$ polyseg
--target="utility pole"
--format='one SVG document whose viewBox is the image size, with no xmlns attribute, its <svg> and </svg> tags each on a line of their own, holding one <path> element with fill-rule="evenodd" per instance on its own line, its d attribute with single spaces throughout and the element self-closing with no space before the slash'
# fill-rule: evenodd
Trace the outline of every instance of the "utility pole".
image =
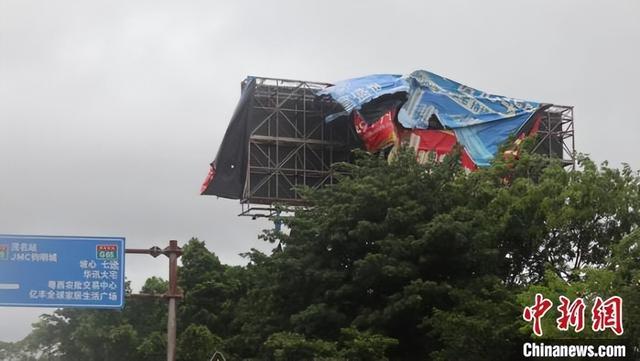
<svg viewBox="0 0 640 361">
<path fill-rule="evenodd" d="M 175 361 L 176 357 L 176 330 L 177 326 L 176 321 L 176 301 L 183 296 L 178 293 L 177 284 L 177 259 L 182 254 L 182 250 L 177 244 L 177 240 L 171 240 L 169 247 L 165 248 L 165 253 L 169 258 L 169 290 L 167 296 L 169 300 L 167 331 L 167 361 Z"/>
<path fill-rule="evenodd" d="M 169 258 L 169 287 L 167 293 L 162 296 L 168 299 L 167 343 L 167 361 L 176 361 L 176 336 L 177 330 L 176 312 L 177 300 L 182 298 L 182 294 L 179 293 L 177 285 L 177 260 L 182 254 L 182 250 L 178 245 L 177 240 L 171 240 L 168 247 L 162 249 L 156 246 L 146 249 L 126 249 L 126 254 L 148 254 L 155 258 L 163 254 Z"/>
</svg>

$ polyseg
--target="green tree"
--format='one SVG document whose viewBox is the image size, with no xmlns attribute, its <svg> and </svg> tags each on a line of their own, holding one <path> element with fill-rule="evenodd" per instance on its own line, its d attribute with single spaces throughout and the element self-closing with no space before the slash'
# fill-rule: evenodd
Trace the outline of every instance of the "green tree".
<svg viewBox="0 0 640 361">
<path fill-rule="evenodd" d="M 46 360 L 73 361 L 77 360 L 96 361 L 141 360 L 155 360 L 156 355 L 163 354 L 165 350 L 153 350 L 141 348 L 141 343 L 149 344 L 149 334 L 165 329 L 166 322 L 161 323 L 166 312 L 166 303 L 161 300 L 150 298 L 132 298 L 130 289 L 127 284 L 127 306 L 121 311 L 107 310 L 61 309 L 49 314 L 42 315 L 39 321 L 33 325 L 34 329 L 24 340 L 14 344 L 11 352 L 17 360 Z M 142 289 L 149 293 L 161 293 L 167 283 L 157 278 L 150 278 Z M 144 351 L 142 357 L 138 350 Z"/>
<path fill-rule="evenodd" d="M 196 361 L 200 360 L 204 361 L 208 361 L 215 352 L 220 348 L 222 341 L 219 337 L 211 333 L 208 328 L 202 325 L 191 324 L 182 332 L 178 341 L 177 357 L 178 361 Z"/>
<path fill-rule="evenodd" d="M 619 295 L 624 299 L 625 336 L 633 345 L 640 346 L 640 239 L 639 233 L 640 181 L 627 165 L 618 170 L 582 157 L 576 170 L 566 169 L 558 162 L 523 151 L 518 160 L 497 160 L 491 167 L 468 173 L 459 167 L 455 154 L 438 164 L 419 165 L 409 150 L 390 162 L 376 155 L 359 154 L 356 163 L 336 166 L 341 181 L 321 189 L 303 191 L 310 206 L 279 217 L 287 231 L 267 230 L 261 237 L 278 245 L 271 255 L 252 250 L 246 253 L 247 266 L 224 266 L 204 242 L 194 238 L 185 245 L 178 279 L 185 298 L 179 304 L 179 359 L 200 359 L 218 349 L 229 360 L 363 360 L 511 360 L 520 358 L 522 343 L 532 339 L 531 325 L 523 321 L 522 312 L 538 291 L 557 303 L 557 296 L 584 297 Z M 161 298 L 129 298 L 123 312 L 63 310 L 42 317 L 30 336 L 20 342 L 0 345 L 0 354 L 12 360 L 133 360 L 148 361 L 162 359 L 165 350 L 166 304 Z M 166 281 L 151 277 L 141 292 L 159 295 L 166 291 Z M 544 320 L 545 337 L 563 337 L 568 335 L 555 329 L 553 310 Z M 609 333 L 584 332 L 573 337 L 612 337 Z"/>
<path fill-rule="evenodd" d="M 306 194 L 314 207 L 296 210 L 295 216 L 284 219 L 291 233 L 267 232 L 264 239 L 283 242 L 284 250 L 268 259 L 271 276 L 269 298 L 264 299 L 272 313 L 291 315 L 287 321 L 280 320 L 272 326 L 295 331 L 307 337 L 336 341 L 340 328 L 352 326 L 399 340 L 399 345 L 390 349 L 390 358 L 403 360 L 446 359 L 500 360 L 515 357 L 527 336 L 517 331 L 524 326 L 517 295 L 529 286 L 546 282 L 549 270 L 565 282 L 578 280 L 584 268 L 605 266 L 616 244 L 638 225 L 638 177 L 626 166 L 621 171 L 595 165 L 586 157 L 580 158 L 580 169 L 566 171 L 560 163 L 525 152 L 518 161 L 498 161 L 490 168 L 465 174 L 451 157 L 441 164 L 423 166 L 416 163 L 413 154 L 406 152 L 391 164 L 376 156 L 364 156 L 354 164 L 344 166 L 344 177 L 336 185 Z"/>
</svg>

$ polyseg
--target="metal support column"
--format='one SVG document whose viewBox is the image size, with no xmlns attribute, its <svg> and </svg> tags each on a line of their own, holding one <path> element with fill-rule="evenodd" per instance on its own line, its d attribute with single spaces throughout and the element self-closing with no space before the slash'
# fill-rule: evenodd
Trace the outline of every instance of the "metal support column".
<svg viewBox="0 0 640 361">
<path fill-rule="evenodd" d="M 177 327 L 176 314 L 177 300 L 182 298 L 182 294 L 179 292 L 177 284 L 177 260 L 182 254 L 182 250 L 178 245 L 177 240 L 171 240 L 168 245 L 164 250 L 156 246 L 146 249 L 126 249 L 126 254 L 148 254 L 155 258 L 163 254 L 169 258 L 169 287 L 167 293 L 162 296 L 168 299 L 168 311 L 167 334 L 167 361 L 175 361 L 176 357 L 176 339 Z"/>
<path fill-rule="evenodd" d="M 178 293 L 177 284 L 177 260 L 181 253 L 181 249 L 177 244 L 177 240 L 171 240 L 169 247 L 165 248 L 164 252 L 169 258 L 169 288 L 167 296 L 168 300 L 168 311 L 167 334 L 167 361 L 175 361 L 176 357 L 176 332 L 177 327 L 176 320 L 176 301 L 182 296 Z"/>
</svg>

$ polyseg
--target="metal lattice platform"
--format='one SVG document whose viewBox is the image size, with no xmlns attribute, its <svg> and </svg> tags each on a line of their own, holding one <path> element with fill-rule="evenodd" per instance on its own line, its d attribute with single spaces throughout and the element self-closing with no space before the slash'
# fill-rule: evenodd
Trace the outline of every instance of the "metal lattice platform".
<svg viewBox="0 0 640 361">
<path fill-rule="evenodd" d="M 576 158 L 574 135 L 573 106 L 553 105 L 543 111 L 538 132 L 538 141 L 533 151 L 537 153 L 550 156 L 561 160 L 565 165 L 575 168 Z"/>
<path fill-rule="evenodd" d="M 335 175 L 331 165 L 337 162 L 346 162 L 351 160 L 351 150 L 360 146 L 348 118 L 337 120 L 328 124 L 323 120 L 328 111 L 336 108 L 336 103 L 320 100 L 315 93 L 331 84 L 268 78 L 257 78 L 255 84 L 254 99 L 251 110 L 251 118 L 259 120 L 249 136 L 247 177 L 241 202 L 243 206 L 241 215 L 258 216 L 269 216 L 274 214 L 273 204 L 278 203 L 292 206 L 304 204 L 297 189 L 304 186 L 315 188 L 334 183 Z"/>
</svg>

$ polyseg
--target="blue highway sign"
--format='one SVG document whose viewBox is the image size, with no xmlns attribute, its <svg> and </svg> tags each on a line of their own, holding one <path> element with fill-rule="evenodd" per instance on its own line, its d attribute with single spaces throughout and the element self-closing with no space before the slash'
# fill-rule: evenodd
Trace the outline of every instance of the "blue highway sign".
<svg viewBox="0 0 640 361">
<path fill-rule="evenodd" d="M 105 308 L 122 308 L 124 304 L 124 269 L 125 239 L 116 237 L 75 237 L 0 235 L 0 306 L 66 307 Z"/>
</svg>

